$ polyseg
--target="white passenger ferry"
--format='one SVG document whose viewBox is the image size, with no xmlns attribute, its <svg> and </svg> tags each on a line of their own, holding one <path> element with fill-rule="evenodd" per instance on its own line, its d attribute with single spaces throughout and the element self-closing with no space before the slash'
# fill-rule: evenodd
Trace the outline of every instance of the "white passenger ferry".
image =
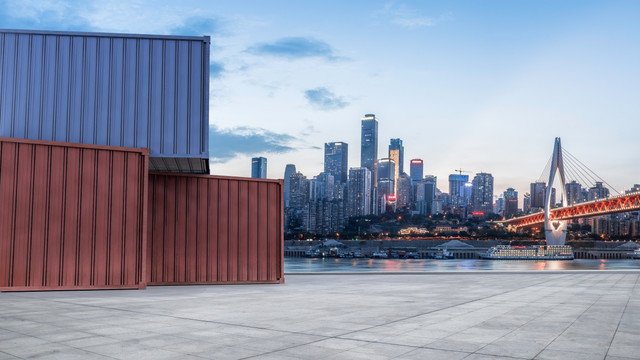
<svg viewBox="0 0 640 360">
<path fill-rule="evenodd" d="M 486 253 L 480 254 L 480 257 L 485 259 L 504 260 L 574 260 L 574 255 L 571 246 L 565 245 L 545 245 L 523 246 L 498 245 L 489 249 Z"/>
<path fill-rule="evenodd" d="M 640 259 L 640 249 L 636 249 L 633 254 L 633 258 L 636 259 Z"/>
</svg>

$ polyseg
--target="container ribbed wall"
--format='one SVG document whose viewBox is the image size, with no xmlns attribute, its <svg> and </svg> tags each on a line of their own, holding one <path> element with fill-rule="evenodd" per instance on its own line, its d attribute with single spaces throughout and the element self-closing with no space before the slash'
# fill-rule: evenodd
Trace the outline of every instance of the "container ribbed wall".
<svg viewBox="0 0 640 360">
<path fill-rule="evenodd" d="M 227 283 L 283 283 L 283 237 L 282 180 L 272 180 L 195 175 L 182 175 L 151 173 L 149 177 L 149 196 L 147 264 L 148 284 L 204 284 Z"/>
<path fill-rule="evenodd" d="M 150 148 L 151 163 L 151 170 L 208 173 L 209 37 L 148 36 L 143 35 L 0 30 L 0 136 L 28 139 L 142 148 Z"/>
<path fill-rule="evenodd" d="M 146 233 L 146 187 L 148 168 L 148 150 L 0 138 L 0 290 L 40 290 L 144 287 L 144 256 Z"/>
</svg>

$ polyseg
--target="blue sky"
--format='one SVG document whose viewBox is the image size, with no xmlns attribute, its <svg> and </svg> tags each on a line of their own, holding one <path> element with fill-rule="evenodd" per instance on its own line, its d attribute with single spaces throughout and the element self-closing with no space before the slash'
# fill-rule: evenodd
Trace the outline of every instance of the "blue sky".
<svg viewBox="0 0 640 360">
<path fill-rule="evenodd" d="M 379 116 L 379 154 L 386 154 L 390 138 L 403 138 L 406 159 L 423 158 L 426 174 L 438 175 L 438 187 L 447 192 L 447 176 L 460 168 L 474 172 L 486 171 L 494 174 L 496 194 L 512 186 L 523 195 L 529 183 L 538 179 L 551 154 L 555 136 L 562 136 L 563 146 L 620 191 L 640 182 L 640 25 L 640 1 L 150 1 L 24 1 L 0 0 L 0 27 L 4 28 L 196 35 L 212 36 L 210 107 L 212 173 L 249 177 L 251 156 L 267 156 L 269 178 L 282 178 L 286 163 L 293 163 L 309 178 L 323 170 L 323 143 L 342 140 L 350 145 L 349 166 L 359 167 L 360 117 L 370 112 Z"/>
</svg>

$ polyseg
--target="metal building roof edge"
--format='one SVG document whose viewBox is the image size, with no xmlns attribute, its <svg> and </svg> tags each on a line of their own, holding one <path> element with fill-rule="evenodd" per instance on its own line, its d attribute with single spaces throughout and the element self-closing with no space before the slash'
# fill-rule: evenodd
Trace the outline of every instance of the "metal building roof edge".
<svg viewBox="0 0 640 360">
<path fill-rule="evenodd" d="M 38 30 L 16 29 L 8 29 L 0 28 L 0 33 L 5 33 L 41 35 L 59 35 L 76 36 L 99 37 L 109 37 L 151 39 L 156 39 L 161 40 L 165 39 L 170 40 L 181 40 L 202 41 L 208 44 L 210 43 L 210 35 L 196 36 L 174 35 L 163 35 L 139 34 L 117 33 L 95 32 L 66 31 L 50 30 Z"/>
</svg>

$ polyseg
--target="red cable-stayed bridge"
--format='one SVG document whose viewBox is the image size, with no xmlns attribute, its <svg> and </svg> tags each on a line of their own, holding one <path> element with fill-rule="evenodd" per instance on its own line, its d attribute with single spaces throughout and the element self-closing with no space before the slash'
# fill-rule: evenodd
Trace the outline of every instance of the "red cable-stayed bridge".
<svg viewBox="0 0 640 360">
<path fill-rule="evenodd" d="M 529 215 L 513 218 L 499 222 L 514 230 L 515 228 L 544 224 L 545 236 L 547 245 L 565 245 L 568 220 L 580 218 L 640 210 L 640 192 L 636 192 L 610 197 L 608 190 L 603 194 L 598 195 L 599 199 L 586 202 L 582 202 L 572 205 L 568 205 L 567 197 L 565 168 L 572 178 L 580 178 L 582 183 L 587 183 L 593 179 L 602 189 L 602 183 L 606 183 L 596 174 L 587 167 L 579 160 L 567 152 L 567 156 L 565 158 L 560 138 L 556 138 L 553 153 L 541 177 L 549 170 L 549 175 L 546 185 L 544 207 L 543 211 Z M 562 199 L 562 207 L 552 208 L 554 192 L 552 187 L 557 174 L 559 180 Z"/>
<path fill-rule="evenodd" d="M 628 194 L 620 195 L 604 199 L 600 199 L 564 207 L 554 208 L 550 210 L 550 220 L 566 220 L 625 212 L 640 210 L 640 191 Z M 508 226 L 516 227 L 536 226 L 544 223 L 544 211 L 520 217 L 511 218 L 500 222 Z"/>
</svg>

